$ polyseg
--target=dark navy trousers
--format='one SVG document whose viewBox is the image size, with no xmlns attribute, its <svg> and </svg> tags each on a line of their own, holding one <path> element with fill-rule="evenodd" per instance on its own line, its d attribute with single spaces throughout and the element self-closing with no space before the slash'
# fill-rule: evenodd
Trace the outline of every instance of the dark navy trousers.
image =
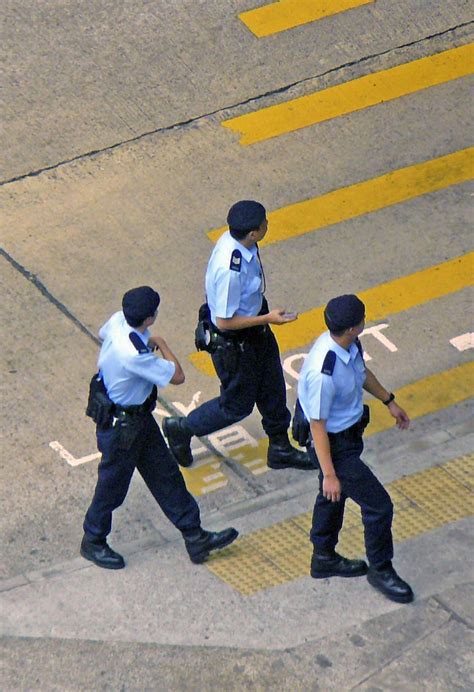
<svg viewBox="0 0 474 692">
<path fill-rule="evenodd" d="M 312 527 L 310 537 L 316 551 L 329 552 L 334 550 L 338 541 L 338 536 L 343 524 L 345 502 L 348 497 L 360 506 L 364 530 L 366 553 L 370 566 L 379 567 L 393 558 L 393 544 L 391 527 L 393 515 L 393 505 L 387 492 L 372 472 L 361 459 L 363 448 L 362 437 L 355 431 L 333 435 L 329 435 L 332 459 L 336 474 L 341 484 L 342 492 L 340 501 L 335 503 L 328 500 L 322 494 L 323 475 L 321 471 L 319 478 L 319 490 L 314 507 Z"/>
<path fill-rule="evenodd" d="M 237 345 L 237 359 L 234 370 L 229 372 L 224 354 L 220 350 L 212 355 L 213 363 L 221 384 L 220 395 L 196 408 L 187 417 L 188 425 L 195 436 L 203 436 L 232 425 L 250 415 L 256 405 L 262 416 L 262 425 L 267 435 L 271 436 L 287 432 L 291 416 L 286 404 L 286 388 L 280 358 L 278 344 L 272 331 L 268 328 L 254 334 L 243 341 L 242 350 Z"/>
<path fill-rule="evenodd" d="M 112 512 L 124 502 L 134 470 L 137 468 L 149 489 L 166 516 L 185 536 L 195 533 L 200 526 L 200 515 L 198 505 L 187 489 L 182 475 L 176 462 L 170 454 L 157 423 L 151 413 L 143 416 L 139 422 L 139 432 L 129 450 L 123 448 L 119 425 L 103 430 L 97 428 L 97 442 L 102 458 L 98 466 L 98 479 L 93 499 L 84 519 L 84 533 L 104 540 L 111 530 Z"/>
</svg>

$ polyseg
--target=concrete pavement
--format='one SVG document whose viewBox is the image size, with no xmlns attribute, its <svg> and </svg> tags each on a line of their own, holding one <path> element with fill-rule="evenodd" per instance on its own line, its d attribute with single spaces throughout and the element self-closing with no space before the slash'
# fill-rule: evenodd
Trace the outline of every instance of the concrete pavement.
<svg viewBox="0 0 474 692">
<path fill-rule="evenodd" d="M 127 568 L 117 573 L 99 569 L 80 558 L 2 582 L 2 599 L 5 668 L 3 689 L 157 689 L 161 690 L 224 689 L 352 689 L 469 690 L 474 679 L 472 590 L 473 518 L 469 516 L 396 544 L 396 568 L 415 588 L 416 602 L 402 607 L 378 595 L 363 578 L 349 581 L 333 579 L 316 582 L 307 576 L 245 596 L 204 566 L 192 566 L 175 531 L 163 520 L 163 532 L 150 540 L 124 545 L 111 542 L 127 556 Z M 427 433 L 414 442 L 393 446 L 387 437 L 367 444 L 366 459 L 385 484 L 415 470 L 428 470 L 472 451 L 474 435 L 469 421 Z M 233 523 L 241 532 L 241 537 L 311 509 L 317 480 L 313 474 L 299 474 L 305 477 L 282 490 L 228 506 L 204 516 L 204 525 L 216 529 Z M 224 559 L 227 550 L 207 564 L 211 566 Z M 67 672 L 58 662 L 67 659 Z"/>
</svg>

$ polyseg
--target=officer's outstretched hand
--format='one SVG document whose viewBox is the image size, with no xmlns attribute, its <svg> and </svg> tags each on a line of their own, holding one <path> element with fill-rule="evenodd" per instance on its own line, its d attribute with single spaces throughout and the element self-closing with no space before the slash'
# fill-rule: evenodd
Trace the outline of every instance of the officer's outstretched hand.
<svg viewBox="0 0 474 692">
<path fill-rule="evenodd" d="M 410 423 L 410 419 L 405 411 L 393 401 L 388 405 L 389 412 L 396 420 L 397 427 L 400 429 L 407 429 Z"/>
<path fill-rule="evenodd" d="M 281 308 L 277 308 L 272 310 L 268 314 L 268 323 L 271 324 L 281 325 L 296 320 L 299 314 L 295 312 L 290 312 L 285 309 Z"/>
</svg>

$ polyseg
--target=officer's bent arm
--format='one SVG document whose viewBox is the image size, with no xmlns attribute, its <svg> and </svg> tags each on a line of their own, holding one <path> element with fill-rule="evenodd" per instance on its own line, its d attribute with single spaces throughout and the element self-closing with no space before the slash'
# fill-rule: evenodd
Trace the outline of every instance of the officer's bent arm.
<svg viewBox="0 0 474 692">
<path fill-rule="evenodd" d="M 389 399 L 390 394 L 380 383 L 372 372 L 368 369 L 366 369 L 366 379 L 363 388 L 379 400 L 385 402 Z M 403 430 L 408 428 L 410 424 L 410 420 L 408 414 L 392 399 L 387 407 L 391 416 L 396 419 L 398 427 Z"/>
<path fill-rule="evenodd" d="M 177 385 L 184 383 L 185 379 L 185 375 L 183 370 L 177 358 L 171 350 L 164 339 L 161 337 L 155 337 L 155 343 L 157 343 L 159 349 L 164 359 L 174 363 L 175 367 L 175 371 L 170 381 L 170 384 Z"/>
<path fill-rule="evenodd" d="M 183 384 L 185 380 L 185 376 L 184 372 L 181 367 L 177 361 L 175 361 L 175 365 L 176 367 L 175 372 L 173 376 L 170 381 L 170 384 L 177 385 Z"/>
<path fill-rule="evenodd" d="M 366 378 L 362 388 L 381 401 L 385 401 L 389 398 L 390 394 L 381 384 L 373 373 L 370 369 L 366 368 Z"/>
</svg>

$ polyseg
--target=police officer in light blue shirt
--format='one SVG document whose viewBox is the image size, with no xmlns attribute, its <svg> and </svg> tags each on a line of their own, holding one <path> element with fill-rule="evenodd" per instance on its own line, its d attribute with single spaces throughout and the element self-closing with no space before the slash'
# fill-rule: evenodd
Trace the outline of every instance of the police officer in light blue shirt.
<svg viewBox="0 0 474 692">
<path fill-rule="evenodd" d="M 335 342 L 330 333 L 326 331 L 315 343 L 307 357 L 303 366 L 298 389 L 299 400 L 307 419 L 326 420 L 326 432 L 337 433 L 349 428 L 361 419 L 363 411 L 362 391 L 366 376 L 366 369 L 359 344 L 352 343 L 347 350 Z M 336 355 L 331 375 L 323 366 L 329 350 Z"/>
<path fill-rule="evenodd" d="M 184 373 L 178 360 L 162 336 L 151 336 L 149 329 L 156 319 L 160 300 L 159 294 L 147 285 L 129 290 L 123 297 L 122 311 L 116 312 L 99 331 L 102 344 L 98 360 L 99 377 L 93 377 L 87 413 L 97 423 L 97 441 L 102 457 L 98 467 L 98 479 L 93 499 L 84 519 L 84 534 L 80 551 L 83 557 L 104 568 L 119 569 L 125 566 L 123 557 L 111 549 L 107 543 L 107 537 L 111 530 L 113 511 L 124 502 L 135 467 L 139 471 L 150 491 L 167 517 L 182 534 L 191 562 L 202 563 L 211 551 L 228 545 L 239 535 L 233 527 L 220 532 L 211 532 L 202 530 L 198 505 L 187 489 L 178 466 L 168 449 L 152 412 L 156 404 L 157 388 L 171 384 L 178 385 L 184 382 Z M 153 354 L 156 349 L 162 357 Z"/>
<path fill-rule="evenodd" d="M 131 328 L 122 310 L 114 314 L 99 330 L 99 337 L 103 343 L 99 355 L 98 364 L 108 395 L 113 402 L 122 406 L 140 405 L 150 396 L 154 385 L 159 388 L 165 387 L 169 384 L 179 384 L 178 380 L 180 373 L 176 374 L 176 363 L 172 360 L 157 357 L 148 346 L 155 344 L 156 338 L 152 338 L 148 327 L 143 331 Z M 135 336 L 134 342 L 130 338 L 131 334 Z"/>
<path fill-rule="evenodd" d="M 218 318 L 231 318 L 235 315 L 249 317 L 259 314 L 263 304 L 262 281 L 262 267 L 259 260 L 257 244 L 253 244 L 250 248 L 246 247 L 227 231 L 218 241 L 211 255 L 206 273 L 205 283 L 207 300 L 213 324 L 217 326 Z"/>
<path fill-rule="evenodd" d="M 233 424 L 250 415 L 255 405 L 261 414 L 263 427 L 269 438 L 267 464 L 272 469 L 296 468 L 305 470 L 316 468 L 305 452 L 296 449 L 290 444 L 287 432 L 290 420 L 290 414 L 286 405 L 286 389 L 277 342 L 270 328 L 270 324 L 286 324 L 296 319 L 298 315 L 280 308 L 269 311 L 264 294 L 264 276 L 259 256 L 258 245 L 268 231 L 265 207 L 256 201 L 244 200 L 232 205 L 227 218 L 229 229 L 218 241 L 209 260 L 205 282 L 207 303 L 214 335 L 218 337 L 220 346 L 212 354 L 213 363 L 221 383 L 221 394 L 192 411 L 187 417 L 167 418 L 162 426 L 172 452 L 181 465 L 188 466 L 194 462 L 189 444 L 193 435 L 204 436 Z"/>
<path fill-rule="evenodd" d="M 362 435 L 368 420 L 368 407 L 363 406 L 362 395 L 364 389 L 384 403 L 400 429 L 407 429 L 410 421 L 405 411 L 394 401 L 395 397 L 385 389 L 364 363 L 362 347 L 358 338 L 364 329 L 365 319 L 365 306 L 356 295 L 342 295 L 329 301 L 323 314 L 329 330 L 316 340 L 301 370 L 298 387 L 298 401 L 310 426 L 313 443 L 312 453 L 318 459 L 320 467 L 320 487 L 314 507 L 311 537 L 314 549 L 311 565 L 311 574 L 314 578 L 367 576 L 368 582 L 391 600 L 406 603 L 413 600 L 413 593 L 409 585 L 400 578 L 392 566 L 393 544 L 391 531 L 393 508 L 389 495 L 361 458 L 363 447 Z M 362 560 L 350 560 L 336 553 L 335 549 L 343 522 L 345 501 L 349 497 L 360 506 L 364 529 L 366 552 L 370 567 Z"/>
</svg>

